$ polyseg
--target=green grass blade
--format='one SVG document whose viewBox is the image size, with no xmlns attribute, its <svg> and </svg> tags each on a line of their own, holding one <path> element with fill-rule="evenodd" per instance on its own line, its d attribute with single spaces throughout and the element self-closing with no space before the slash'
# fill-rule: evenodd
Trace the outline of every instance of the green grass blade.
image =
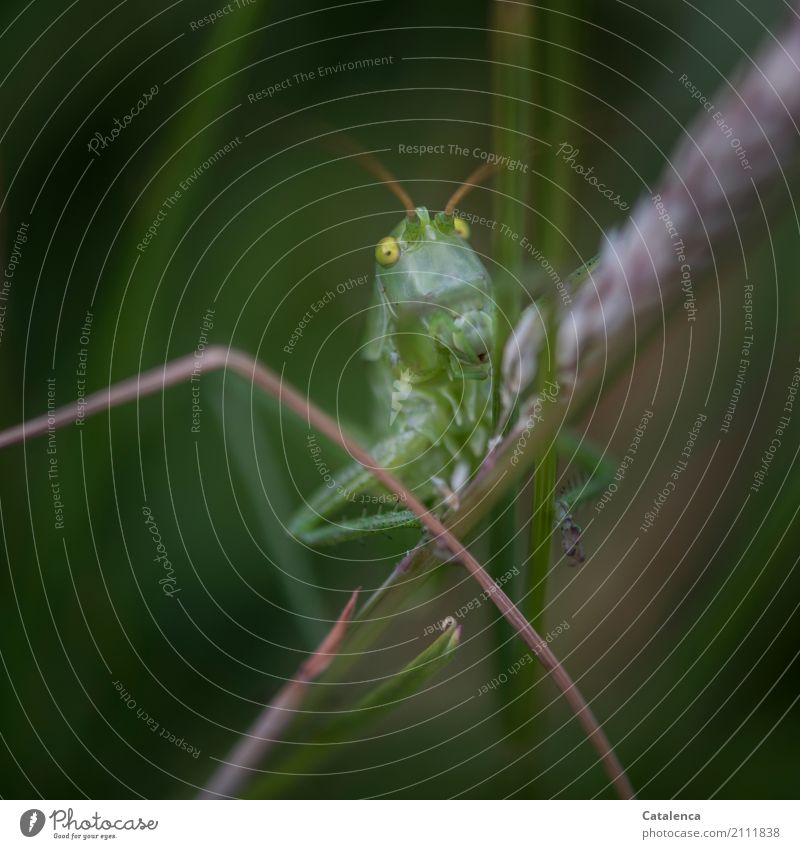
<svg viewBox="0 0 800 849">
<path fill-rule="evenodd" d="M 552 145 L 568 134 L 571 124 L 569 116 L 575 107 L 571 80 L 575 77 L 574 56 L 569 49 L 575 41 L 575 22 L 570 15 L 572 2 L 564 2 L 557 13 L 549 13 L 546 19 L 544 36 L 547 46 L 542 57 L 544 68 L 541 115 L 546 135 Z M 552 560 L 552 542 L 555 519 L 555 504 L 558 453 L 552 443 L 537 457 L 529 548 L 530 557 L 524 609 L 531 624 L 537 629 L 542 626 L 546 597 L 547 579 Z M 567 254 L 566 232 L 569 228 L 569 175 L 567 170 L 557 171 L 554 156 L 545 179 L 537 180 L 544 221 L 540 238 L 544 253 L 553 267 L 562 271 Z M 555 380 L 555 368 L 553 344 L 557 332 L 558 306 L 555 292 L 550 292 L 545 307 L 548 344 L 544 346 L 539 359 L 538 377 L 539 389 Z"/>
<path fill-rule="evenodd" d="M 494 6 L 492 26 L 495 32 L 492 40 L 493 86 L 496 95 L 493 99 L 493 147 L 498 154 L 516 157 L 529 150 L 528 139 L 532 131 L 533 73 L 525 69 L 532 67 L 531 36 L 537 22 L 531 6 L 498 2 Z M 522 293 L 517 278 L 523 277 L 523 254 L 519 246 L 519 237 L 528 234 L 529 223 L 526 205 L 530 200 L 530 181 L 520 178 L 519 172 L 503 167 L 495 179 L 496 193 L 492 195 L 493 219 L 509 229 L 494 229 L 492 247 L 496 265 L 493 269 L 497 308 L 494 361 L 495 380 L 493 402 L 494 420 L 498 421 L 500 408 L 500 381 L 502 354 L 506 342 L 521 313 Z M 510 491 L 492 512 L 489 539 L 491 555 L 489 566 L 494 575 L 504 574 L 518 567 L 519 549 L 517 542 L 516 493 Z M 499 617 L 493 627 L 495 646 L 494 657 L 498 671 L 507 668 L 512 661 L 513 631 L 505 620 Z"/>
</svg>

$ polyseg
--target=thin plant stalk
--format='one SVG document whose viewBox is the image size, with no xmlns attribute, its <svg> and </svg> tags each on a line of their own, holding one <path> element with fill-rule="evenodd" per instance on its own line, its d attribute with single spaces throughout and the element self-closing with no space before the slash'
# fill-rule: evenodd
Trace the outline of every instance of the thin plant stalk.
<svg viewBox="0 0 800 849">
<path fill-rule="evenodd" d="M 526 35 L 532 34 L 537 19 L 532 7 L 520 4 L 495 3 L 493 13 L 493 86 L 495 93 L 492 101 L 493 113 L 493 144 L 496 154 L 512 156 L 525 149 L 531 134 L 532 75 L 528 70 L 531 60 L 531 41 Z M 518 281 L 522 270 L 518 238 L 526 232 L 528 203 L 530 188 L 514 169 L 500 168 L 495 181 L 496 191 L 493 195 L 493 220 L 509 229 L 494 228 L 492 235 L 492 249 L 497 268 L 493 275 L 497 315 L 495 334 L 495 362 L 500 363 L 505 344 L 520 314 L 521 293 Z"/>
<path fill-rule="evenodd" d="M 532 130 L 531 116 L 533 95 L 532 75 L 530 70 L 532 55 L 530 35 L 534 33 L 539 17 L 531 6 L 522 4 L 494 3 L 492 15 L 492 48 L 494 148 L 498 155 L 515 156 L 517 151 L 526 149 Z M 523 291 L 518 283 L 524 270 L 518 241 L 529 225 L 528 213 L 530 186 L 516 171 L 503 167 L 496 176 L 496 190 L 492 195 L 493 219 L 501 225 L 492 231 L 492 247 L 495 264 L 493 273 L 496 302 L 493 401 L 494 422 L 500 419 L 501 362 L 506 342 L 519 317 Z M 490 515 L 489 545 L 491 554 L 491 571 L 496 575 L 508 575 L 519 571 L 520 548 L 516 512 L 517 493 L 510 489 Z M 497 618 L 494 628 L 494 663 L 498 674 L 514 662 L 512 632 L 504 618 Z M 510 732 L 519 724 L 511 711 L 502 711 Z M 512 581 L 509 587 L 513 590 L 520 581 Z"/>
<path fill-rule="evenodd" d="M 553 503 L 557 469 L 557 455 L 553 445 L 548 445 L 539 457 L 534 476 L 532 512 L 529 536 L 530 554 L 525 572 L 527 585 L 523 605 L 531 624 L 538 630 L 543 630 L 547 596 L 547 583 L 552 561 L 554 513 Z"/>
<path fill-rule="evenodd" d="M 226 368 L 243 376 L 341 447 L 364 467 L 369 469 L 377 480 L 416 514 L 430 534 L 430 542 L 448 548 L 454 560 L 460 562 L 485 592 L 522 640 L 535 655 L 561 692 L 585 733 L 617 794 L 622 798 L 634 798 L 633 788 L 609 741 L 584 698 L 548 645 L 536 632 L 511 600 L 455 535 L 400 482 L 378 464 L 362 446 L 346 434 L 338 423 L 287 383 L 277 374 L 244 352 L 212 345 L 206 351 L 205 365 L 208 371 Z M 194 366 L 194 355 L 190 354 L 89 395 L 82 408 L 84 418 L 145 395 L 152 394 L 190 379 Z M 0 448 L 46 433 L 49 429 L 62 427 L 74 421 L 80 409 L 76 402 L 0 432 Z"/>
</svg>

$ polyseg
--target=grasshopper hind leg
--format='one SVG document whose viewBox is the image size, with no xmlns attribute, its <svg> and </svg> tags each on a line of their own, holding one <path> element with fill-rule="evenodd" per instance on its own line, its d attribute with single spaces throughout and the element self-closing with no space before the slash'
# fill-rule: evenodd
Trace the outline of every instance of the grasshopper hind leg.
<svg viewBox="0 0 800 849">
<path fill-rule="evenodd" d="M 387 512 L 379 513 L 353 518 L 340 519 L 335 522 L 323 519 L 315 526 L 295 534 L 306 544 L 315 546 L 334 545 L 373 534 L 380 534 L 406 527 L 421 529 L 421 524 L 415 513 L 409 510 L 392 510 Z"/>
<path fill-rule="evenodd" d="M 354 462 L 332 475 L 332 486 L 321 486 L 291 518 L 287 528 L 293 536 L 309 545 L 331 545 L 375 533 L 382 533 L 401 527 L 420 527 L 414 512 L 402 508 L 401 502 L 395 502 L 394 508 L 360 516 L 343 516 L 347 509 L 360 506 L 365 508 L 374 503 L 382 504 L 382 495 L 370 496 L 366 493 L 382 491 L 371 471 Z M 411 431 L 387 438 L 373 449 L 373 456 L 382 469 L 408 465 L 414 478 L 415 461 L 432 448 L 430 440 L 418 432 Z M 424 484 L 426 478 L 421 478 L 417 483 Z"/>
</svg>

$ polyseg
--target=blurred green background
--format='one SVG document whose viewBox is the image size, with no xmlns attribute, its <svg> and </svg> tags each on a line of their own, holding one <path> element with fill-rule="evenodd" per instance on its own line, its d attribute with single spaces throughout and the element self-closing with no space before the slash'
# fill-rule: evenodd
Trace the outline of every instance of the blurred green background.
<svg viewBox="0 0 800 849">
<path fill-rule="evenodd" d="M 209 341 L 237 347 L 259 357 L 368 441 L 376 429 L 366 367 L 357 356 L 370 300 L 374 244 L 401 218 L 397 199 L 340 152 L 310 138 L 340 127 L 392 169 L 418 202 L 437 210 L 478 161 L 449 155 L 398 154 L 398 144 L 450 144 L 492 150 L 492 3 L 361 2 L 336 6 L 255 0 L 200 28 L 196 22 L 220 7 L 204 2 L 46 3 L 28 11 L 22 2 L 4 2 L 0 16 L 5 76 L 0 90 L 3 265 L 7 265 L 21 224 L 29 224 L 11 286 L 0 351 L 3 427 L 47 410 L 49 378 L 59 405 L 75 398 L 83 347 L 89 392 L 196 349 L 210 308 Z M 410 532 L 315 554 L 291 540 L 280 524 L 320 481 L 305 447 L 306 428 L 237 378 L 205 374 L 200 383 L 199 432 L 192 432 L 192 391 L 185 385 L 2 453 L 0 792 L 5 797 L 192 797 L 264 703 L 320 640 L 354 588 L 375 589 L 415 538 Z M 787 196 L 778 203 L 747 266 L 755 286 L 756 344 L 732 430 L 720 440 L 719 425 L 734 384 L 741 335 L 742 273 L 706 286 L 690 349 L 685 322 L 672 321 L 580 429 L 613 456 L 622 455 L 645 409 L 655 412 L 634 466 L 605 510 L 584 509 L 588 561 L 577 570 L 561 564 L 551 576 L 546 623 L 571 622 L 553 647 L 583 689 L 643 797 L 796 797 L 798 744 L 797 422 L 792 423 L 760 493 L 747 492 L 774 430 L 797 360 L 796 233 Z M 590 749 L 548 682 L 536 686 L 542 713 L 525 733 L 509 735 L 507 717 L 516 690 L 475 697 L 497 670 L 488 605 L 465 618 L 462 649 L 430 686 L 311 771 L 321 774 L 274 791 L 308 797 L 609 795 Z M 782 2 L 577 3 L 572 47 L 578 86 L 569 141 L 630 202 L 654 183 L 697 105 L 677 78 L 684 73 L 709 97 L 782 19 Z M 454 567 L 438 571 L 427 592 L 395 616 L 377 651 L 354 664 L 331 702 L 346 707 L 368 680 L 396 671 L 425 645 L 424 628 L 477 595 Z M 570 239 L 583 260 L 595 253 L 604 230 L 621 225 L 624 215 L 581 181 L 570 214 Z M 674 465 L 696 413 L 707 403 L 709 415 L 691 466 L 652 532 L 628 550 L 641 518 Z M 164 596 L 142 505 L 150 507 L 175 570 L 179 596 Z M 304 313 L 336 283 L 370 275 L 316 314 L 289 355 L 283 349 Z M 97 156 L 86 147 L 156 85 L 159 92 Z M 201 754 L 164 739 L 121 700 L 116 681 L 154 721 Z M 378 56 L 384 63 L 297 81 L 294 74 Z M 65 528 L 57 528 L 49 470 L 56 456 Z M 476 189 L 464 206 L 490 216 L 492 193 Z M 236 138 L 240 141 L 182 190 L 181 183 Z M 474 227 L 473 243 L 492 268 L 489 235 Z M 546 155 L 533 143 L 518 154 L 535 170 Z M 145 250 L 137 248 L 161 209 L 163 220 Z M 290 745 L 279 748 L 265 768 L 279 770 Z M 335 468 L 342 454 L 326 444 L 323 456 Z M 289 79 L 273 96 L 249 96 Z M 88 311 L 93 315 L 88 343 L 81 339 Z"/>
</svg>

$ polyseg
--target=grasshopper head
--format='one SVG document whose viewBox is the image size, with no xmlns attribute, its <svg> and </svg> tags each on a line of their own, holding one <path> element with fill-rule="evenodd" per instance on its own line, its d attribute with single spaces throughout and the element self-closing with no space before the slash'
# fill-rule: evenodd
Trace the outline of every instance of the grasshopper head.
<svg viewBox="0 0 800 849">
<path fill-rule="evenodd" d="M 493 324 L 494 306 L 489 275 L 468 241 L 469 229 L 465 221 L 440 212 L 432 220 L 427 209 L 420 207 L 413 218 L 405 218 L 389 236 L 380 241 L 376 249 L 376 278 L 379 294 L 387 314 L 384 325 L 401 365 L 410 368 L 419 375 L 439 373 L 445 370 L 452 375 L 472 379 L 481 379 L 489 376 L 494 334 Z"/>
</svg>

